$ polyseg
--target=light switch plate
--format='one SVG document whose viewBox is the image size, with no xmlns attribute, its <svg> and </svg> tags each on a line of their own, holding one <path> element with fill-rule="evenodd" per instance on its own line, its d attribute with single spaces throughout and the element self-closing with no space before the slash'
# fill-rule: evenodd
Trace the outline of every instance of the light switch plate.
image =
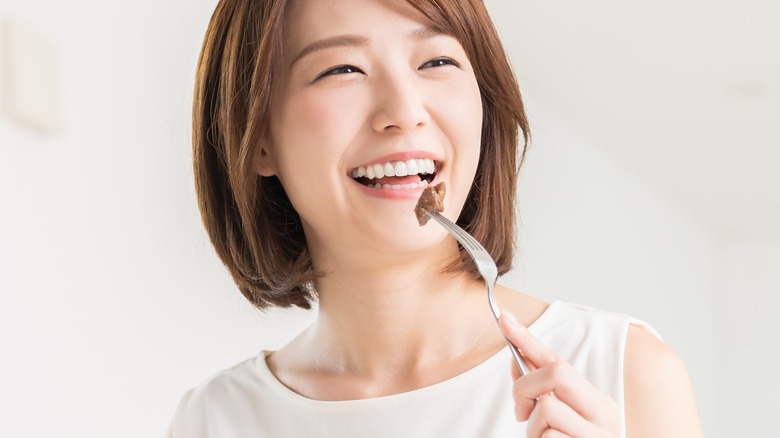
<svg viewBox="0 0 780 438">
<path fill-rule="evenodd" d="M 62 129 L 62 117 L 59 66 L 56 46 L 50 39 L 19 23 L 9 20 L 2 20 L 0 24 L 0 110 L 3 115 L 25 127 L 46 133 L 54 133 Z"/>
</svg>

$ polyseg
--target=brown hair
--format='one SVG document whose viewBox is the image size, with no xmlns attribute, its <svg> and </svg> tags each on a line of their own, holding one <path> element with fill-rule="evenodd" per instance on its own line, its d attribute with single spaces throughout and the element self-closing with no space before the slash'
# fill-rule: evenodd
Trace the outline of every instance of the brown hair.
<svg viewBox="0 0 780 438">
<path fill-rule="evenodd" d="M 209 24 L 198 62 L 193 111 L 193 142 L 195 183 L 202 219 L 214 247 L 244 296 L 258 308 L 299 306 L 307 309 L 316 298 L 313 281 L 317 276 L 311 262 L 300 220 L 277 178 L 257 176 L 253 162 L 257 147 L 269 137 L 272 88 L 281 55 L 285 13 L 289 0 L 220 0 Z M 439 31 L 453 36 L 461 42 L 473 66 L 482 97 L 483 121 L 481 153 L 474 182 L 457 222 L 485 246 L 495 260 L 501 275 L 511 268 L 515 234 L 515 197 L 517 176 L 529 139 L 529 129 L 517 83 L 493 25 L 481 0 L 406 0 L 409 4 L 424 14 Z M 476 277 L 480 276 L 467 254 L 461 248 L 461 258 L 448 270 L 465 271 Z M 523 135 L 522 147 L 518 150 L 519 132 Z"/>
</svg>

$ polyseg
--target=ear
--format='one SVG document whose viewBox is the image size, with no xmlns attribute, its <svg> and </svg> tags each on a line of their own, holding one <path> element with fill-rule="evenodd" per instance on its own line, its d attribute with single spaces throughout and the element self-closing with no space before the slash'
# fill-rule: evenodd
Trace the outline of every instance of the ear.
<svg viewBox="0 0 780 438">
<path fill-rule="evenodd" d="M 256 149 L 254 159 L 254 167 L 256 172 L 261 176 L 267 177 L 276 175 L 276 168 L 271 149 L 267 142 Z"/>
</svg>

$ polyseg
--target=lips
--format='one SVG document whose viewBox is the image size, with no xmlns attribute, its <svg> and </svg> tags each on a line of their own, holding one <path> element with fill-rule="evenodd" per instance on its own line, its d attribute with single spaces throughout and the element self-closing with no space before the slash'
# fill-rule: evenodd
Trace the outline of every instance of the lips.
<svg viewBox="0 0 780 438">
<path fill-rule="evenodd" d="M 436 164 L 432 159 L 424 158 L 419 158 L 400 161 L 391 161 L 369 165 L 356 167 L 351 172 L 352 178 L 363 185 L 374 188 L 391 189 L 413 189 L 427 186 L 434 179 L 436 172 Z"/>
</svg>

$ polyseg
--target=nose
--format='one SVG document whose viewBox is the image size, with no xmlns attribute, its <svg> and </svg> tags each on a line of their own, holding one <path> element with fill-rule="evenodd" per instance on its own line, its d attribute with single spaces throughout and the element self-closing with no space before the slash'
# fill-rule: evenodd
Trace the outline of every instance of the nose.
<svg viewBox="0 0 780 438">
<path fill-rule="evenodd" d="M 371 121 L 372 127 L 376 132 L 385 133 L 403 132 L 424 126 L 430 121 L 430 115 L 427 109 L 420 88 L 413 77 L 405 77 L 397 75 L 386 80 L 377 82 L 374 93 L 376 101 L 375 112 Z"/>
</svg>

